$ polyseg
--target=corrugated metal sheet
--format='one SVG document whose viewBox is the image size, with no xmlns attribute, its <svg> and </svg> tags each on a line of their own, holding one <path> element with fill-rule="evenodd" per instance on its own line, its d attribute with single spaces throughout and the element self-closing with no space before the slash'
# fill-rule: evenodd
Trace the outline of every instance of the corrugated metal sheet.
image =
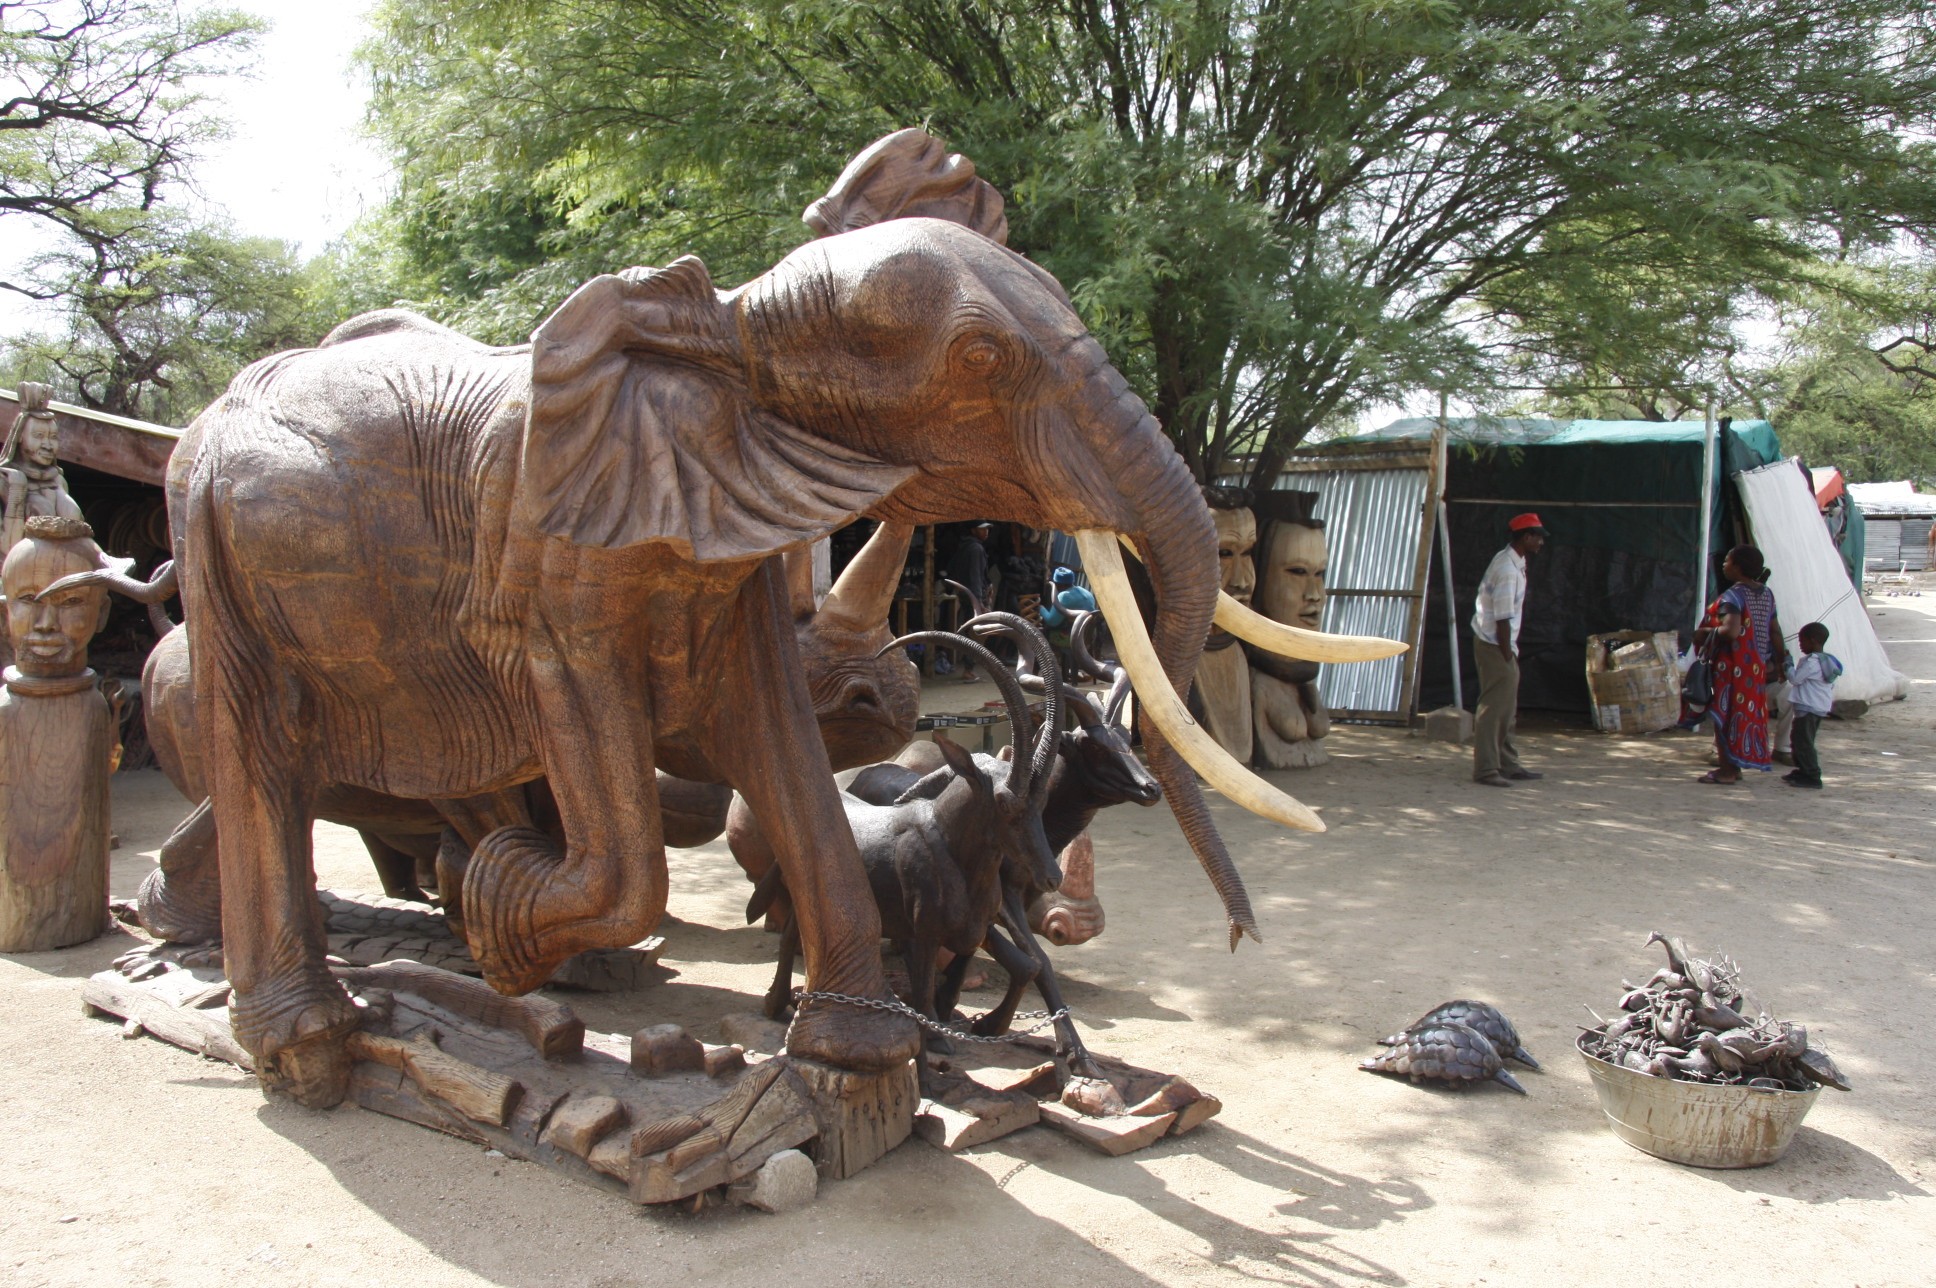
<svg viewBox="0 0 1936 1288">
<path fill-rule="evenodd" d="M 1425 468 L 1391 468 L 1364 470 L 1297 471 L 1281 474 L 1279 486 L 1319 492 L 1313 515 L 1325 521 L 1329 559 L 1327 581 L 1331 589 L 1324 611 L 1323 628 L 1326 632 L 1406 639 L 1412 615 L 1415 570 L 1428 474 Z M 1318 688 L 1327 708 L 1408 716 L 1402 709 L 1407 654 L 1375 662 L 1322 666 Z"/>
<path fill-rule="evenodd" d="M 1928 543 L 1931 520 L 1906 517 L 1901 518 L 1866 516 L 1866 536 L 1865 569 L 1873 572 L 1924 571 L 1928 563 Z"/>
</svg>

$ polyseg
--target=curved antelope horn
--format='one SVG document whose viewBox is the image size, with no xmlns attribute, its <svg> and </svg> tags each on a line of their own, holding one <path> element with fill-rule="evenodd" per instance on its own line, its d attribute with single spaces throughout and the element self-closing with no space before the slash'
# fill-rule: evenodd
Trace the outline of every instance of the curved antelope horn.
<svg viewBox="0 0 1936 1288">
<path fill-rule="evenodd" d="M 971 606 L 971 616 L 980 617 L 987 611 L 981 601 L 964 585 L 951 579 L 943 578 L 943 584 L 951 589 L 959 595 Z"/>
<path fill-rule="evenodd" d="M 992 612 L 979 615 L 963 625 L 963 630 L 998 629 L 1016 639 L 1019 653 L 1032 648 L 1036 664 L 1043 676 L 1045 697 L 1043 725 L 1032 747 L 1029 777 L 1031 806 L 1039 809 L 1045 799 L 1051 765 L 1060 736 L 1060 701 L 1061 697 L 1060 662 L 1046 636 L 1026 619 L 1004 612 Z"/>
<path fill-rule="evenodd" d="M 913 643 L 939 643 L 968 652 L 987 667 L 1003 697 L 1011 726 L 1011 740 L 1018 745 L 1030 732 L 1027 698 L 1014 674 L 982 644 L 966 635 L 931 630 L 911 633 L 893 640 L 875 654 L 876 658 L 897 647 Z M 1009 779 L 1009 789 L 1019 795 L 1029 793 L 1031 760 L 1018 759 Z"/>
<path fill-rule="evenodd" d="M 834 583 L 818 611 L 828 615 L 831 624 L 857 631 L 883 625 L 890 615 L 914 531 L 913 525 L 882 522 Z"/>
<path fill-rule="evenodd" d="M 1093 611 L 1083 611 L 1076 615 L 1070 634 L 1070 651 L 1078 666 L 1091 675 L 1103 680 L 1113 680 L 1121 669 L 1117 664 L 1099 662 L 1091 652 L 1090 644 L 1096 621 L 1102 615 Z"/>
<path fill-rule="evenodd" d="M 1095 595 L 1114 634 L 1125 672 L 1135 686 L 1142 711 L 1192 768 L 1233 802 L 1258 815 L 1299 830 L 1323 833 L 1325 825 L 1313 811 L 1241 766 L 1193 719 L 1169 682 L 1144 626 L 1113 533 L 1092 529 L 1074 533 Z"/>
<path fill-rule="evenodd" d="M 1214 618 L 1215 624 L 1224 631 L 1272 653 L 1293 659 L 1337 663 L 1381 660 L 1407 652 L 1410 645 L 1383 637 L 1334 634 L 1292 626 L 1264 616 L 1220 591 Z M 1135 553 L 1127 537 L 1121 537 L 1121 543 Z M 1112 615 L 1109 620 L 1114 628 L 1117 619 Z"/>
</svg>

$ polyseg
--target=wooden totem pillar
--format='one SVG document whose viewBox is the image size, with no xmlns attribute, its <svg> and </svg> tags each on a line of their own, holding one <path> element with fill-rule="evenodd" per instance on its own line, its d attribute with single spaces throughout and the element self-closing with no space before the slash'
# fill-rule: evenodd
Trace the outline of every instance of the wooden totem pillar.
<svg viewBox="0 0 1936 1288">
<path fill-rule="evenodd" d="M 108 778 L 114 741 L 109 709 L 87 664 L 87 644 L 106 618 L 106 590 L 98 584 L 74 584 L 72 574 L 97 572 L 104 562 L 86 523 L 74 517 L 35 517 L 25 520 L 23 539 L 9 552 L 0 573 L 6 596 L 9 634 L 17 663 L 5 669 L 0 701 L 0 952 L 40 951 L 83 942 L 99 935 L 106 925 L 109 824 Z"/>
</svg>

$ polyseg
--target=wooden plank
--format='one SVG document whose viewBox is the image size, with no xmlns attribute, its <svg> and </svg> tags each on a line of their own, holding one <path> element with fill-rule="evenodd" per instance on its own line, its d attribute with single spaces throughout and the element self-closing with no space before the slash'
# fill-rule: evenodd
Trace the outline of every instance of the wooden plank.
<svg viewBox="0 0 1936 1288">
<path fill-rule="evenodd" d="M 1106 1154 L 1118 1156 L 1143 1148 L 1164 1136 L 1178 1117 L 1173 1113 L 1152 1117 L 1127 1116 L 1103 1118 L 1088 1117 L 1056 1101 L 1041 1103 L 1040 1114 L 1044 1123 Z"/>
<path fill-rule="evenodd" d="M 155 993 L 132 982 L 113 969 L 92 975 L 82 987 L 83 1005 L 125 1019 L 137 1021 L 145 1031 L 162 1040 L 195 1053 L 228 1062 L 251 1072 L 255 1062 L 233 1037 L 224 1011 L 179 1007 Z"/>
</svg>

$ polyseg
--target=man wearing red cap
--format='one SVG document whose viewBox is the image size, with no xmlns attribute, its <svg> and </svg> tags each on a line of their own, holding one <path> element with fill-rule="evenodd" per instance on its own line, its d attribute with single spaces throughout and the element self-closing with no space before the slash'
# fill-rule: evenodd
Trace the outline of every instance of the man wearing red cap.
<svg viewBox="0 0 1936 1288">
<path fill-rule="evenodd" d="M 1480 692 L 1475 720 L 1474 779 L 1480 784 L 1502 787 L 1543 776 L 1521 765 L 1514 737 L 1519 679 L 1518 644 L 1527 579 L 1527 558 L 1541 551 L 1547 534 L 1536 513 L 1523 513 L 1509 520 L 1509 544 L 1496 555 L 1488 567 L 1478 591 L 1473 625 Z"/>
</svg>

